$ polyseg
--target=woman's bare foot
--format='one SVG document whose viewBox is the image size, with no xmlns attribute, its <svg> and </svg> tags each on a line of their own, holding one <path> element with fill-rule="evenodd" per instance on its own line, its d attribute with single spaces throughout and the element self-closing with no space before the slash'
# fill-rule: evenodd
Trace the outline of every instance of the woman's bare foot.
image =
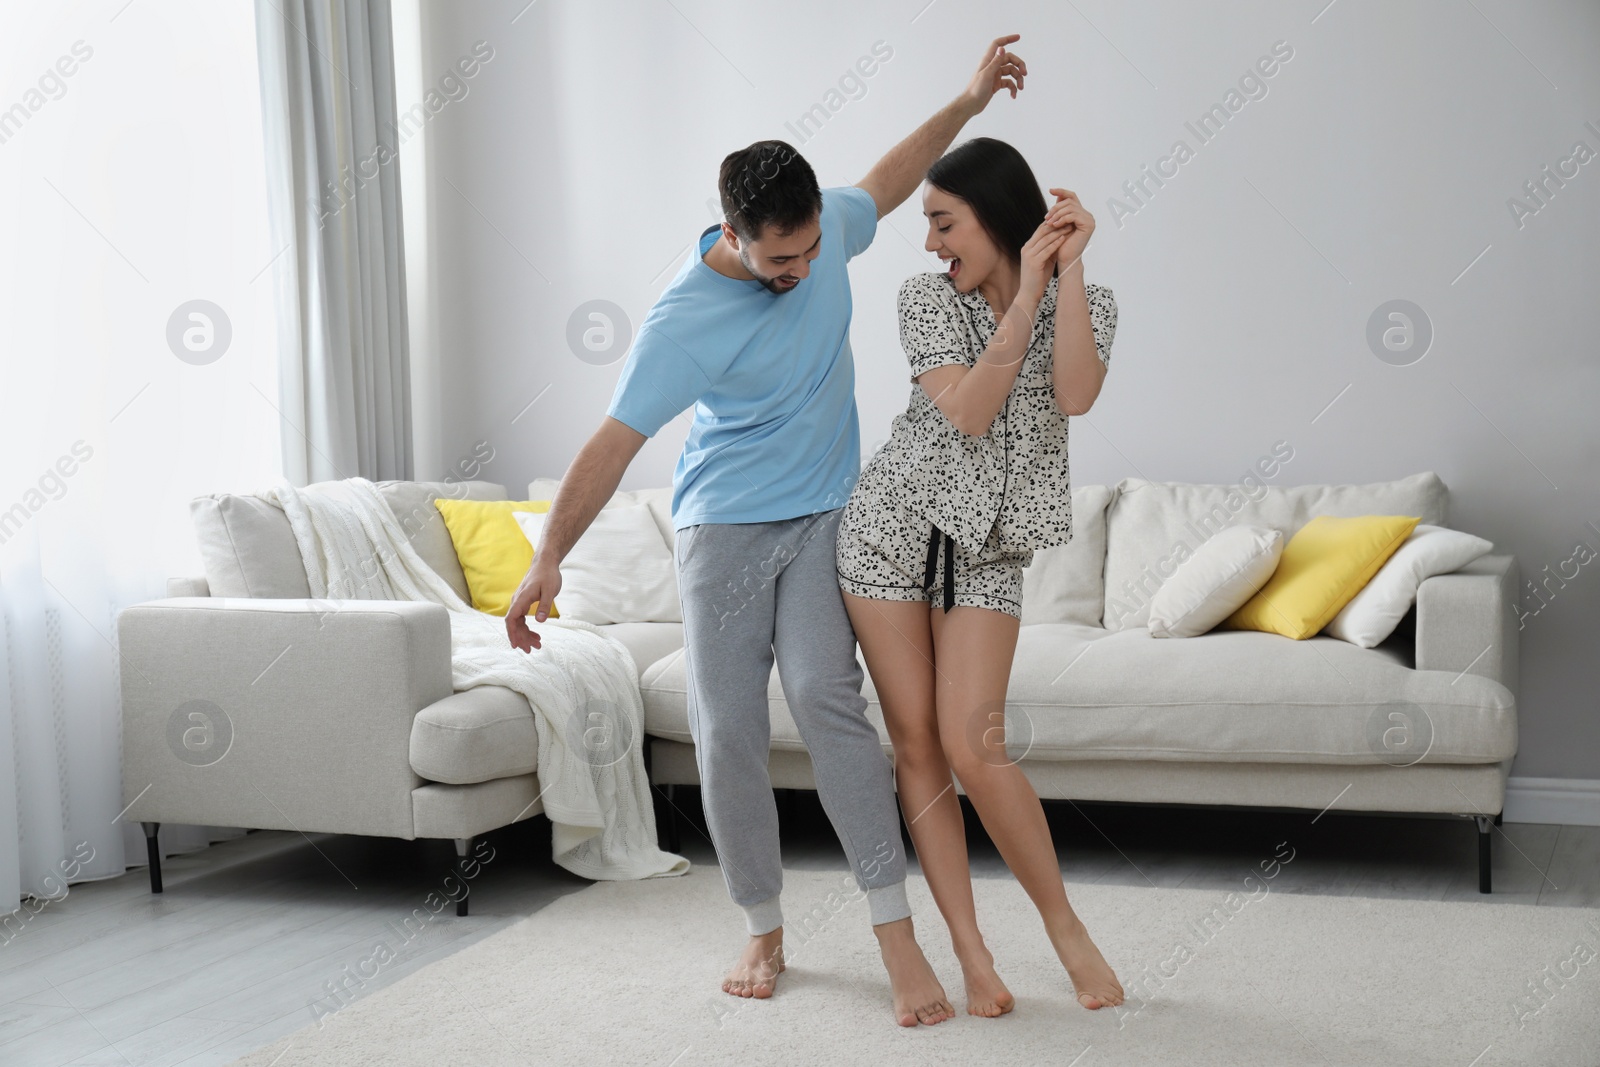
<svg viewBox="0 0 1600 1067">
<path fill-rule="evenodd" d="M 1014 1006 L 1014 998 L 994 969 L 992 954 L 981 944 L 972 949 L 957 952 L 962 967 L 967 997 L 967 1012 L 972 1015 L 989 1018 L 997 1017 L 1010 1012 Z"/>
<path fill-rule="evenodd" d="M 1049 935 L 1058 957 L 1066 968 L 1081 1005 L 1092 1010 L 1122 1004 L 1125 994 L 1113 971 L 1089 936 L 1086 928 L 1076 916 L 1072 914 L 1070 923 L 1057 930 L 1049 930 Z"/>
<path fill-rule="evenodd" d="M 778 974 L 785 970 L 782 948 L 782 926 L 768 934 L 751 936 L 738 961 L 725 977 L 722 986 L 724 992 L 740 997 L 764 999 L 772 996 Z"/>
<path fill-rule="evenodd" d="M 877 925 L 872 928 L 879 941 L 881 954 L 890 979 L 894 1011 L 898 1023 L 906 1028 L 920 1024 L 933 1025 L 955 1016 L 941 985 L 915 939 L 912 921 L 909 917 L 898 921 Z"/>
</svg>

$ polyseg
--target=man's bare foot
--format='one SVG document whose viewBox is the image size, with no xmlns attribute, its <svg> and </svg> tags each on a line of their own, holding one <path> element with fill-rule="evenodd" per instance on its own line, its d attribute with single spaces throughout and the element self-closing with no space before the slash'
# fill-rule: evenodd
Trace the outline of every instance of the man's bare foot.
<svg viewBox="0 0 1600 1067">
<path fill-rule="evenodd" d="M 1057 930 L 1048 930 L 1050 938 L 1059 958 L 1067 970 L 1080 1004 L 1091 1010 L 1122 1004 L 1125 994 L 1113 971 L 1089 936 L 1086 928 L 1076 916 L 1072 915 L 1070 923 Z"/>
<path fill-rule="evenodd" d="M 906 1028 L 920 1024 L 933 1025 L 954 1017 L 954 1012 L 941 985 L 915 939 L 912 921 L 908 918 L 878 925 L 872 927 L 879 941 L 881 954 L 890 979 L 894 1011 L 898 1023 Z"/>
<path fill-rule="evenodd" d="M 740 997 L 764 999 L 772 996 L 778 974 L 785 970 L 782 947 L 782 926 L 768 934 L 751 936 L 739 959 L 723 980 L 722 987 L 724 992 Z"/>
<path fill-rule="evenodd" d="M 1014 1006 L 1014 999 L 994 968 L 992 954 L 981 944 L 972 949 L 957 952 L 962 968 L 967 997 L 967 1012 L 972 1015 L 989 1018 L 997 1017 L 1010 1012 Z"/>
</svg>

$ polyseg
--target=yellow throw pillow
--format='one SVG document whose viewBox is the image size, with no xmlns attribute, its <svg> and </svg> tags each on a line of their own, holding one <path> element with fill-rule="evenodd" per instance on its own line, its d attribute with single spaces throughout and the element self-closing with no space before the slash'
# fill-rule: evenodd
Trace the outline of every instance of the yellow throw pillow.
<svg viewBox="0 0 1600 1067">
<path fill-rule="evenodd" d="M 513 516 L 513 512 L 549 512 L 550 501 L 481 501 L 440 498 L 433 500 L 444 520 L 471 594 L 473 607 L 487 613 L 502 616 L 506 615 L 516 591 L 532 562 L 534 551 Z M 560 617 L 552 602 L 550 617 Z M 529 614 L 538 609 L 535 603 Z"/>
<path fill-rule="evenodd" d="M 1369 581 L 1419 524 L 1420 517 L 1374 515 L 1354 517 L 1317 516 L 1295 533 L 1284 548 L 1276 570 L 1260 591 L 1220 624 L 1219 628 L 1256 630 L 1280 634 L 1298 640 L 1315 636 Z"/>
</svg>

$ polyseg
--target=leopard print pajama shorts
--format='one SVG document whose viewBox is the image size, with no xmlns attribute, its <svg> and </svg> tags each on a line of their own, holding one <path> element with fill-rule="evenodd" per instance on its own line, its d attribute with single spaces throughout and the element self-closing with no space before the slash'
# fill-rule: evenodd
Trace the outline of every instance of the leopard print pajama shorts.
<svg viewBox="0 0 1600 1067">
<path fill-rule="evenodd" d="M 1024 567 L 1031 562 L 1032 552 L 1000 551 L 998 525 L 990 534 L 983 553 L 975 557 L 925 519 L 913 513 L 895 498 L 892 487 L 882 487 L 868 477 L 868 469 L 844 508 L 838 535 L 836 560 L 840 586 L 847 594 L 870 599 L 905 602 L 928 601 L 947 610 L 955 606 L 981 607 L 1020 617 Z"/>
</svg>

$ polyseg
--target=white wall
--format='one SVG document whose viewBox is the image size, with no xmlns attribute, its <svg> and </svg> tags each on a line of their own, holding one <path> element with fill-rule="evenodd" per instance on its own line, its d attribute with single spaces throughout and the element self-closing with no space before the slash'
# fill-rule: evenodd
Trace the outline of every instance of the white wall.
<svg viewBox="0 0 1600 1067">
<path fill-rule="evenodd" d="M 1100 1 L 966 4 L 956 0 L 758 5 L 726 0 L 542 0 L 464 6 L 424 0 L 425 68 L 438 76 L 482 39 L 495 56 L 428 121 L 436 332 L 447 360 L 438 398 L 443 443 L 418 474 L 440 477 L 486 440 L 496 456 L 482 473 L 517 490 L 534 475 L 559 474 L 602 416 L 621 365 L 581 362 L 565 340 L 569 316 L 587 300 L 612 300 L 637 324 L 707 223 L 721 156 L 757 138 L 782 137 L 799 146 L 825 185 L 855 182 L 882 153 L 962 88 L 989 38 L 1013 31 L 1031 71 L 1020 99 L 998 98 L 965 132 L 1008 139 L 1027 155 L 1042 183 L 1076 189 L 1099 220 L 1086 275 L 1115 289 L 1122 315 L 1107 386 L 1091 414 L 1073 420 L 1074 480 L 1112 484 L 1125 476 L 1229 483 L 1281 440 L 1295 451 L 1278 484 L 1377 481 L 1434 469 L 1452 490 L 1452 522 L 1516 554 L 1527 577 L 1572 558 L 1579 542 L 1600 551 L 1595 281 L 1600 260 L 1600 158 L 1583 166 L 1520 226 L 1507 201 L 1582 143 L 1600 152 L 1600 8 L 1506 2 L 1135 4 Z M 1578 574 L 1524 622 L 1520 776 L 1600 776 L 1600 660 L 1592 654 L 1600 611 L 1600 565 L 1575 565 Z M 893 317 L 894 292 L 907 273 L 936 268 L 915 198 L 881 223 L 877 243 L 852 268 L 863 448 L 869 452 L 909 393 Z M 1393 298 L 1420 304 L 1435 332 L 1425 358 L 1404 367 L 1379 360 L 1366 339 L 1369 316 Z M 881 39 L 894 53 L 809 141 L 785 129 Z M 1294 53 L 1208 144 L 1186 129 L 1282 40 Z M 1120 225 L 1107 201 L 1182 138 L 1195 154 Z M 667 484 L 686 421 L 681 419 L 648 444 L 624 485 Z"/>
</svg>

